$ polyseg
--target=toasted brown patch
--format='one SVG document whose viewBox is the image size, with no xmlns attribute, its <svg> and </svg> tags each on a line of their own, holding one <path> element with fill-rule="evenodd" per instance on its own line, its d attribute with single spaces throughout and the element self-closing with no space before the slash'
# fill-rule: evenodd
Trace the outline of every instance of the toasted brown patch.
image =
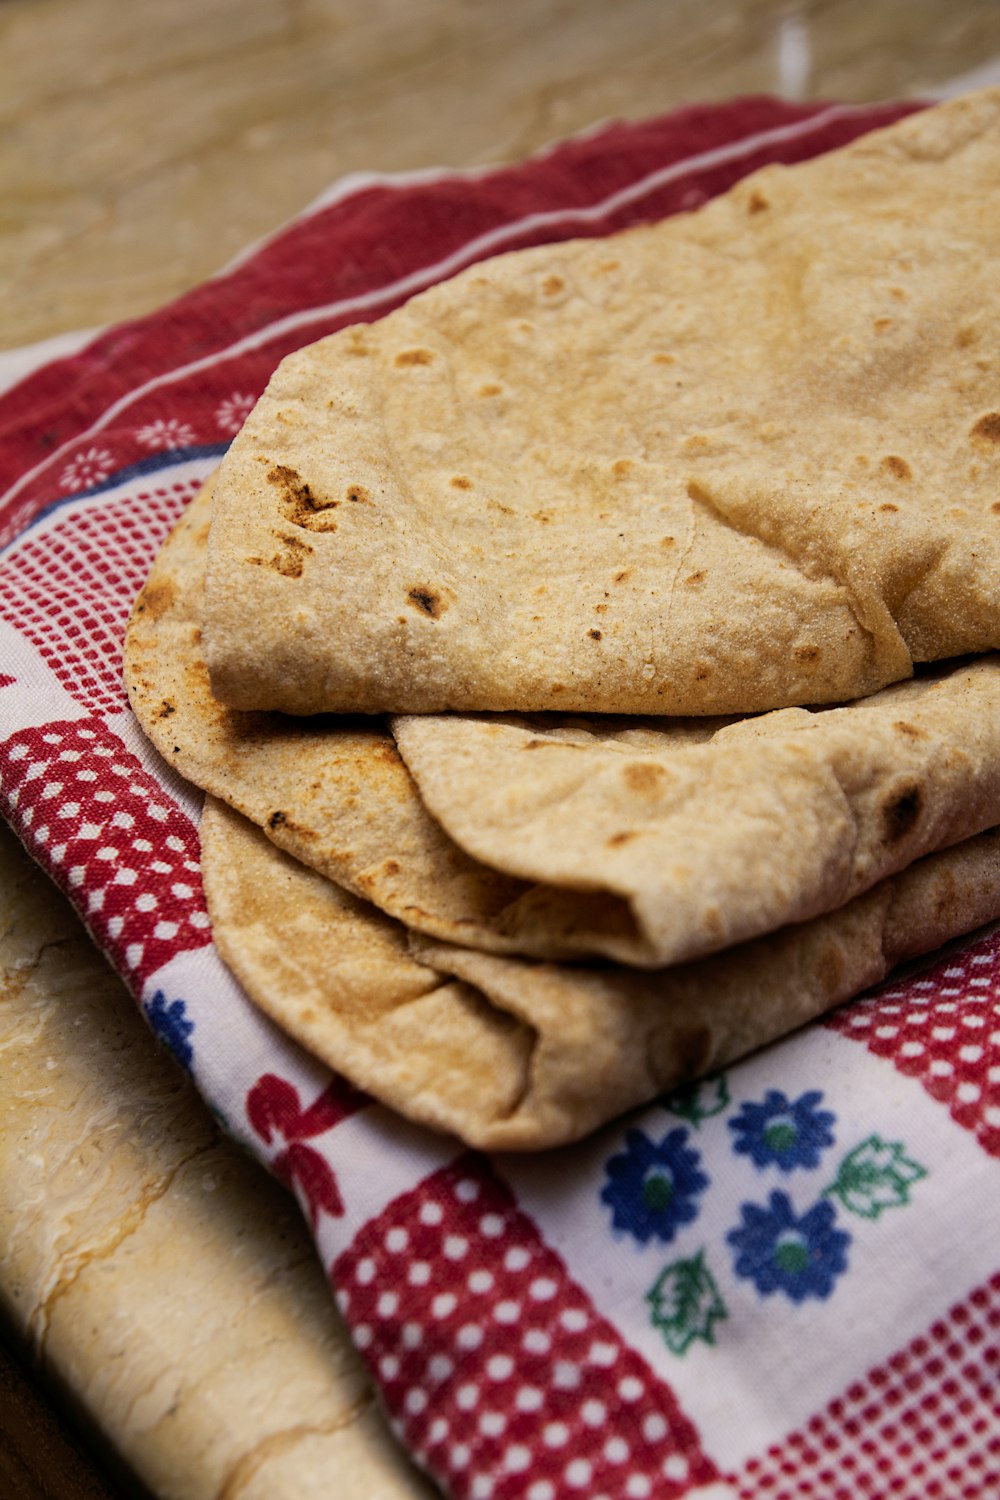
<svg viewBox="0 0 1000 1500">
<path fill-rule="evenodd" d="M 672 547 L 675 543 L 675 538 L 671 535 L 664 535 L 660 541 L 660 546 L 666 548 Z"/>
<path fill-rule="evenodd" d="M 909 739 L 914 740 L 921 740 L 926 739 L 926 732 L 918 727 L 913 725 L 906 721 L 895 721 L 893 726 L 895 730 Z"/>
<path fill-rule="evenodd" d="M 396 766 L 403 765 L 402 759 L 393 741 L 389 739 L 380 741 L 371 751 L 371 758 Z"/>
<path fill-rule="evenodd" d="M 165 578 L 162 582 L 147 584 L 142 590 L 136 605 L 136 614 L 149 614 L 153 620 L 157 620 L 171 608 L 178 596 L 178 588 L 172 580 Z"/>
<path fill-rule="evenodd" d="M 602 632 L 597 629 L 591 629 L 588 633 L 589 637 L 595 640 L 599 640 L 602 639 Z"/>
<path fill-rule="evenodd" d="M 675 356 L 665 353 L 658 353 L 653 356 L 653 362 L 659 364 L 667 366 L 675 364 L 676 360 Z"/>
<path fill-rule="evenodd" d="M 452 488 L 463 490 L 468 490 L 472 488 L 472 482 L 467 476 L 461 475 L 453 475 L 449 482 Z"/>
<path fill-rule="evenodd" d="M 532 513 L 532 519 L 542 524 L 550 524 L 553 518 L 551 512 L 540 510 Z"/>
<path fill-rule="evenodd" d="M 667 777 L 665 769 L 656 762 L 629 762 L 623 769 L 623 779 L 630 790 L 643 794 L 659 794 Z"/>
<path fill-rule="evenodd" d="M 872 326 L 875 332 L 880 333 L 885 331 L 894 326 L 895 320 L 887 316 L 882 316 L 874 319 Z"/>
<path fill-rule="evenodd" d="M 494 383 L 488 383 L 481 386 L 478 391 L 478 396 L 484 398 L 488 398 L 497 396 L 502 394 L 502 387 Z"/>
<path fill-rule="evenodd" d="M 258 556 L 250 556 L 245 560 L 251 565 L 269 568 L 285 577 L 296 578 L 301 576 L 303 571 L 303 561 L 300 555 L 291 551 L 283 554 L 278 553 L 269 558 L 265 558 Z"/>
<path fill-rule="evenodd" d="M 251 564 L 270 568 L 286 577 L 296 578 L 302 575 L 304 564 L 304 556 L 311 554 L 314 549 L 298 537 L 274 533 L 276 539 L 285 549 L 269 558 L 255 557 L 247 558 Z"/>
<path fill-rule="evenodd" d="M 556 275 L 549 275 L 543 283 L 543 292 L 548 296 L 552 296 L 556 295 L 564 289 L 565 283 L 563 279 Z"/>
<path fill-rule="evenodd" d="M 400 871 L 401 867 L 398 861 L 392 858 L 384 860 L 382 867 L 384 873 L 389 876 L 397 875 Z"/>
<path fill-rule="evenodd" d="M 753 215 L 766 211 L 770 206 L 770 202 L 759 189 L 754 189 L 749 196 L 747 204 L 747 210 L 748 214 Z"/>
<path fill-rule="evenodd" d="M 176 706 L 168 700 L 164 699 L 156 714 L 157 718 L 162 719 L 166 718 L 176 712 Z"/>
<path fill-rule="evenodd" d="M 269 829 L 273 830 L 287 823 L 288 821 L 287 816 L 282 810 L 277 810 L 270 815 L 267 821 L 267 825 Z"/>
<path fill-rule="evenodd" d="M 713 904 L 705 908 L 703 915 L 703 929 L 714 939 L 721 939 L 725 933 L 725 927 L 719 906 Z"/>
<path fill-rule="evenodd" d="M 846 962 L 844 951 L 841 945 L 831 938 L 824 946 L 816 959 L 816 971 L 823 993 L 828 996 L 838 995 L 842 988 Z"/>
<path fill-rule="evenodd" d="M 398 352 L 394 361 L 395 366 L 401 367 L 428 366 L 435 360 L 432 351 L 424 348 L 412 348 Z"/>
<path fill-rule="evenodd" d="M 879 511 L 886 513 L 898 513 L 899 507 L 891 502 L 887 502 L 879 505 Z"/>
<path fill-rule="evenodd" d="M 616 476 L 624 476 L 628 474 L 634 466 L 633 461 L 629 459 L 620 459 L 613 462 L 612 467 L 612 473 Z"/>
<path fill-rule="evenodd" d="M 794 649 L 793 653 L 793 657 L 797 660 L 804 663 L 809 663 L 817 661 L 821 658 L 822 652 L 820 647 L 813 645 L 802 645 Z"/>
<path fill-rule="evenodd" d="M 970 437 L 975 441 L 984 445 L 1000 445 L 1000 412 L 988 412 L 978 419 L 970 431 Z"/>
<path fill-rule="evenodd" d="M 631 569 L 625 568 L 617 572 L 613 576 L 615 582 L 624 582 L 630 577 Z"/>
<path fill-rule="evenodd" d="M 707 575 L 705 570 L 698 570 L 685 578 L 684 583 L 687 585 L 697 585 L 703 582 Z"/>
<path fill-rule="evenodd" d="M 439 593 L 427 586 L 415 585 L 408 591 L 407 598 L 413 607 L 433 619 L 439 618 L 447 608 L 447 604 Z"/>
<path fill-rule="evenodd" d="M 606 841 L 606 847 L 618 847 L 632 840 L 636 835 L 634 831 L 623 831 L 612 835 Z"/>
<path fill-rule="evenodd" d="M 883 840 L 887 843 L 895 843 L 907 835 L 917 823 L 921 811 L 923 799 L 921 788 L 914 784 L 895 794 L 882 807 L 883 827 Z"/>
<path fill-rule="evenodd" d="M 909 480 L 912 476 L 912 470 L 906 460 L 895 454 L 884 456 L 881 462 L 881 468 L 899 480 Z"/>
<path fill-rule="evenodd" d="M 706 664 L 699 664 L 694 674 L 694 680 L 699 681 L 704 681 L 712 676 L 712 668 Z"/>
<path fill-rule="evenodd" d="M 363 486 L 359 484 L 352 484 L 346 491 L 346 497 L 349 502 L 356 503 L 373 504 L 372 498 L 368 490 Z"/>
<path fill-rule="evenodd" d="M 267 480 L 281 490 L 279 505 L 282 513 L 289 522 L 305 529 L 320 531 L 333 531 L 337 529 L 336 522 L 322 513 L 336 508 L 340 501 L 316 496 L 307 482 L 303 481 L 298 471 L 287 465 L 275 465 L 268 471 Z"/>
</svg>

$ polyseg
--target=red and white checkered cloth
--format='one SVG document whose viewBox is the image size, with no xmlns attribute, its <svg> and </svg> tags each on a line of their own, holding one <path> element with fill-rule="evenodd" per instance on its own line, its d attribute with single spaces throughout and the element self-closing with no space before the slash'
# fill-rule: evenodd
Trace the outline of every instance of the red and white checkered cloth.
<svg viewBox="0 0 1000 1500">
<path fill-rule="evenodd" d="M 906 107 L 799 106 L 755 98 L 602 129 L 509 169 L 351 178 L 238 265 L 153 316 L 116 328 L 22 381 L 0 403 L 0 811 L 73 903 L 159 1033 L 233 1132 L 299 1193 L 340 1304 L 402 1442 L 456 1500 L 663 1500 L 685 1494 L 753 1500 L 986 1500 L 1000 1491 L 1000 941 L 988 933 L 696 1089 L 660 1102 L 577 1147 L 531 1159 L 485 1158 L 407 1124 L 329 1075 L 256 1013 L 216 957 L 199 877 L 198 794 L 179 782 L 138 733 L 121 686 L 120 651 L 128 609 L 167 531 L 218 460 L 282 355 L 348 323 L 373 318 L 476 259 L 509 248 L 610 231 L 693 207 L 764 162 L 802 160 L 900 116 Z"/>
</svg>

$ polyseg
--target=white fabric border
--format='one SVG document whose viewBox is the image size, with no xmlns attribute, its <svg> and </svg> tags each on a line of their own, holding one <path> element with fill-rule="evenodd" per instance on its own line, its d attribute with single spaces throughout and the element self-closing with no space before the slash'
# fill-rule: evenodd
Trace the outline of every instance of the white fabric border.
<svg viewBox="0 0 1000 1500">
<path fill-rule="evenodd" d="M 677 1392 L 720 1468 L 733 1470 L 804 1424 L 868 1369 L 907 1345 L 996 1270 L 996 1216 L 983 1210 L 1000 1193 L 1000 1165 L 921 1085 L 858 1043 L 816 1024 L 730 1069 L 734 1097 L 725 1111 L 698 1126 L 656 1106 L 579 1146 L 574 1180 L 594 1184 L 589 1225 L 580 1193 L 560 1194 L 559 1174 L 543 1157 L 503 1162 L 502 1170 L 520 1202 L 604 1314 Z M 735 1275 L 725 1232 L 737 1226 L 740 1202 L 767 1205 L 772 1190 L 785 1191 L 801 1215 L 833 1180 L 844 1156 L 872 1134 L 902 1144 L 928 1174 L 911 1185 L 911 1201 L 868 1221 L 835 1203 L 837 1226 L 851 1233 L 847 1267 L 825 1300 L 809 1298 L 797 1305 L 779 1291 L 761 1299 L 751 1282 Z M 639 1128 L 656 1141 L 685 1125 L 713 1181 L 701 1196 L 699 1215 L 668 1244 L 612 1238 L 610 1210 L 598 1199 L 607 1159 L 623 1150 L 626 1130 Z M 824 1094 L 818 1107 L 836 1113 L 835 1139 L 815 1169 L 760 1168 L 732 1151 L 727 1123 L 744 1100 L 761 1102 L 769 1088 L 795 1097 L 814 1087 Z M 671 1354 L 650 1318 L 646 1296 L 664 1267 L 703 1248 L 729 1315 L 715 1324 L 716 1345 L 696 1340 L 682 1357 Z M 959 1224 L 961 1283 L 952 1273 Z"/>
</svg>

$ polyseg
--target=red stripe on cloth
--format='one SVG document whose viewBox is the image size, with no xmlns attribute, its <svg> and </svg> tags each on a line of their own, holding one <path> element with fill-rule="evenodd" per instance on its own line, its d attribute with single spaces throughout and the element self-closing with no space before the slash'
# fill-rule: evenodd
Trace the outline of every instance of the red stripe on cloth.
<svg viewBox="0 0 1000 1500">
<path fill-rule="evenodd" d="M 198 859 L 200 843 L 194 826 L 98 716 L 19 731 L 0 745 L 0 808 L 30 852 L 73 902 L 95 939 L 137 993 L 146 979 L 177 953 L 205 946 L 210 938 Z"/>
<path fill-rule="evenodd" d="M 413 1454 L 457 1500 L 572 1500 L 599 1495 L 610 1500 L 669 1500 L 717 1476 L 675 1394 L 602 1316 L 485 1161 L 468 1154 L 398 1198 L 366 1225 L 330 1269 L 339 1304 L 379 1384 L 394 1427 Z"/>
<path fill-rule="evenodd" d="M 941 961 L 919 976 L 833 1013 L 825 1022 L 829 1028 L 866 1045 L 873 1054 L 891 1061 L 900 1072 L 919 1080 L 930 1095 L 948 1107 L 951 1118 L 974 1134 L 986 1152 L 1000 1157 L 1000 935 L 995 934 Z"/>
<path fill-rule="evenodd" d="M 297 222 L 232 274 L 210 281 L 159 314 L 112 331 L 81 354 L 30 379 L 0 403 L 0 488 L 6 489 L 37 466 L 41 471 L 15 500 L 0 509 L 0 545 L 47 503 L 68 469 L 85 461 L 97 432 L 116 469 L 135 460 L 137 440 L 154 425 L 200 418 L 196 442 L 218 440 L 205 434 L 213 410 L 225 399 L 212 360 L 226 360 L 223 385 L 256 398 L 278 360 L 293 349 L 348 323 L 382 315 L 414 290 L 401 290 L 376 307 L 335 310 L 335 304 L 380 290 L 424 267 L 427 284 L 448 272 L 437 265 L 502 225 L 513 230 L 503 243 L 470 250 L 469 263 L 487 254 L 579 235 L 599 235 L 695 206 L 766 161 L 796 161 L 834 147 L 919 106 L 876 106 L 862 110 L 844 109 L 813 130 L 808 122 L 825 118 L 828 107 L 757 99 L 688 110 L 640 126 L 618 125 L 519 165 L 474 177 L 443 174 L 433 182 L 370 187 Z M 662 168 L 732 146 L 726 160 L 703 166 L 617 205 L 613 195 Z M 760 133 L 799 125 L 804 130 L 746 154 L 739 144 Z M 241 338 L 274 328 L 266 349 L 231 354 Z M 282 331 L 281 319 L 313 309 L 310 319 Z M 541 225 L 517 225 L 539 213 L 565 216 Z M 201 360 L 207 363 L 174 382 L 170 374 Z M 597 219 L 577 216 L 609 200 Z M 122 402 L 121 420 L 106 418 Z M 143 391 L 141 409 L 128 394 Z"/>
<path fill-rule="evenodd" d="M 90 710 L 112 713 L 128 708 L 121 668 L 123 638 L 130 609 L 169 530 L 200 486 L 197 481 L 172 482 L 123 498 L 99 502 L 53 522 L 42 535 L 25 537 L 0 568 L 0 613 L 34 644 L 62 686 Z"/>
<path fill-rule="evenodd" d="M 973 1293 L 897 1354 L 868 1372 L 820 1414 L 761 1457 L 747 1461 L 740 1473 L 728 1476 L 742 1500 L 926 1500 L 994 1500 L 1000 1490 L 1000 1274 Z"/>
</svg>

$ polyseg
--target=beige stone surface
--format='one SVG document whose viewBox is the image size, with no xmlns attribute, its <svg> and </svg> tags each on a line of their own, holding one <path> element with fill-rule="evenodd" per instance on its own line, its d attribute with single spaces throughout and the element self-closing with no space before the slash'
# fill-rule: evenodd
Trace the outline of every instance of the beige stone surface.
<svg viewBox="0 0 1000 1500">
<path fill-rule="evenodd" d="M 134 1470 L 164 1500 L 228 1500 L 259 1495 L 274 1500 L 310 1492 L 402 1500 L 429 1493 L 399 1452 L 375 1405 L 366 1374 L 350 1349 L 297 1207 L 250 1159 L 224 1138 L 179 1069 L 156 1045 L 129 996 L 91 944 L 66 903 L 3 829 L 0 851 L 0 1308 L 26 1336 L 39 1360 L 73 1390 L 82 1409 Z"/>
<path fill-rule="evenodd" d="M 143 312 L 206 276 L 345 172 L 511 160 L 607 117 L 641 118 L 681 103 L 760 91 L 861 101 L 938 90 L 1000 55 L 1000 11 L 993 0 L 797 0 L 731 0 L 723 6 L 690 0 L 517 0 L 492 5 L 440 0 L 138 0 L 6 0 L 0 10 L 0 126 L 5 144 L 0 156 L 0 282 L 11 294 L 0 316 L 0 347 Z"/>
</svg>

